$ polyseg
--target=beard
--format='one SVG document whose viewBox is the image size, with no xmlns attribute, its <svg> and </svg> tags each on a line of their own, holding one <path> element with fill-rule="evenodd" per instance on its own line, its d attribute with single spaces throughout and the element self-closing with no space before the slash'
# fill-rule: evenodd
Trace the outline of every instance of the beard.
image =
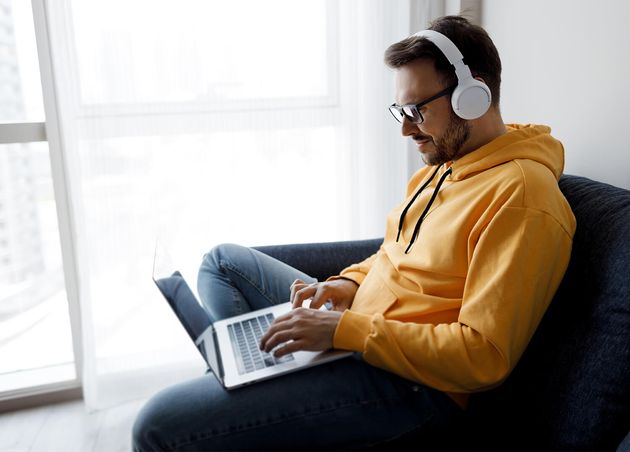
<svg viewBox="0 0 630 452">
<path fill-rule="evenodd" d="M 421 155 L 423 161 L 428 165 L 432 166 L 442 164 L 454 160 L 458 157 L 463 146 L 470 136 L 470 126 L 467 121 L 459 117 L 451 110 L 449 123 L 445 131 L 441 137 L 437 138 L 431 138 L 435 151 L 427 154 L 423 153 Z"/>
</svg>

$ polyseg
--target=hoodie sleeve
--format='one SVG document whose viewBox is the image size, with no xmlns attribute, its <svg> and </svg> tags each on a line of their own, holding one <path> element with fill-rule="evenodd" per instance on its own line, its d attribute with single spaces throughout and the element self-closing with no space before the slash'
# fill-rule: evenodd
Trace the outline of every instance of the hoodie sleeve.
<svg viewBox="0 0 630 452">
<path fill-rule="evenodd" d="M 328 280 L 343 279 L 348 279 L 353 281 L 359 285 L 361 284 L 367 275 L 370 270 L 372 265 L 379 253 L 382 253 L 382 245 L 377 252 L 361 262 L 352 265 L 348 267 L 341 271 L 339 275 L 328 278 Z"/>
<path fill-rule="evenodd" d="M 523 352 L 541 319 L 561 280 L 569 261 L 572 231 L 567 231 L 551 215 L 537 210 L 520 207 L 508 207 L 499 212 L 480 235 L 470 261 L 458 322 L 437 324 L 422 324 L 387 319 L 383 314 L 367 314 L 345 310 L 335 333 L 334 347 L 362 352 L 365 360 L 374 365 L 440 390 L 453 393 L 466 393 L 489 388 L 501 382 L 510 372 Z"/>
</svg>

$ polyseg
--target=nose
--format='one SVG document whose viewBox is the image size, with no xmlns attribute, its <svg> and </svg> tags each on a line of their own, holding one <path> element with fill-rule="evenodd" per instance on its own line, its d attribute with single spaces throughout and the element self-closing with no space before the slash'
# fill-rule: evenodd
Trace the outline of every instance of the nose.
<svg viewBox="0 0 630 452">
<path fill-rule="evenodd" d="M 403 136 L 411 136 L 415 135 L 420 132 L 418 125 L 410 120 L 406 117 L 403 117 L 403 119 L 401 127 L 401 132 Z"/>
</svg>

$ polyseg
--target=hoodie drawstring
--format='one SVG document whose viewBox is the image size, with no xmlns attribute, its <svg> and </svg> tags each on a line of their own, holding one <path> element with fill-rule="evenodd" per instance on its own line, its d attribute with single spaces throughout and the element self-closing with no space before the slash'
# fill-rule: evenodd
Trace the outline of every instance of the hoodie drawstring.
<svg viewBox="0 0 630 452">
<path fill-rule="evenodd" d="M 420 227 L 435 199 L 444 181 L 452 172 L 452 168 L 449 167 L 440 178 L 432 195 L 428 203 L 416 224 L 413 232 L 411 240 L 404 253 L 408 254 L 418 235 Z M 420 188 L 414 195 L 401 214 L 399 222 L 398 231 L 396 242 L 399 240 L 403 225 L 404 219 L 409 209 L 419 195 L 432 181 L 443 164 L 438 166 L 431 176 Z"/>
</svg>

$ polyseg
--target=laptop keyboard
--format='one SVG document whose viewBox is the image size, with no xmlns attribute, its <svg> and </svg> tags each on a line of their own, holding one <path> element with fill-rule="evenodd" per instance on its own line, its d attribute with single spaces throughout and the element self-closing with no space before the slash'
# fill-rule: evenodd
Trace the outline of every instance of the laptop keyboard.
<svg viewBox="0 0 630 452">
<path fill-rule="evenodd" d="M 259 347 L 261 337 L 268 328 L 275 318 L 270 312 L 269 314 L 263 315 L 228 325 L 228 331 L 230 336 L 239 374 L 244 374 L 282 363 L 294 360 L 293 354 L 289 354 L 277 359 L 273 355 L 260 350 Z"/>
</svg>

